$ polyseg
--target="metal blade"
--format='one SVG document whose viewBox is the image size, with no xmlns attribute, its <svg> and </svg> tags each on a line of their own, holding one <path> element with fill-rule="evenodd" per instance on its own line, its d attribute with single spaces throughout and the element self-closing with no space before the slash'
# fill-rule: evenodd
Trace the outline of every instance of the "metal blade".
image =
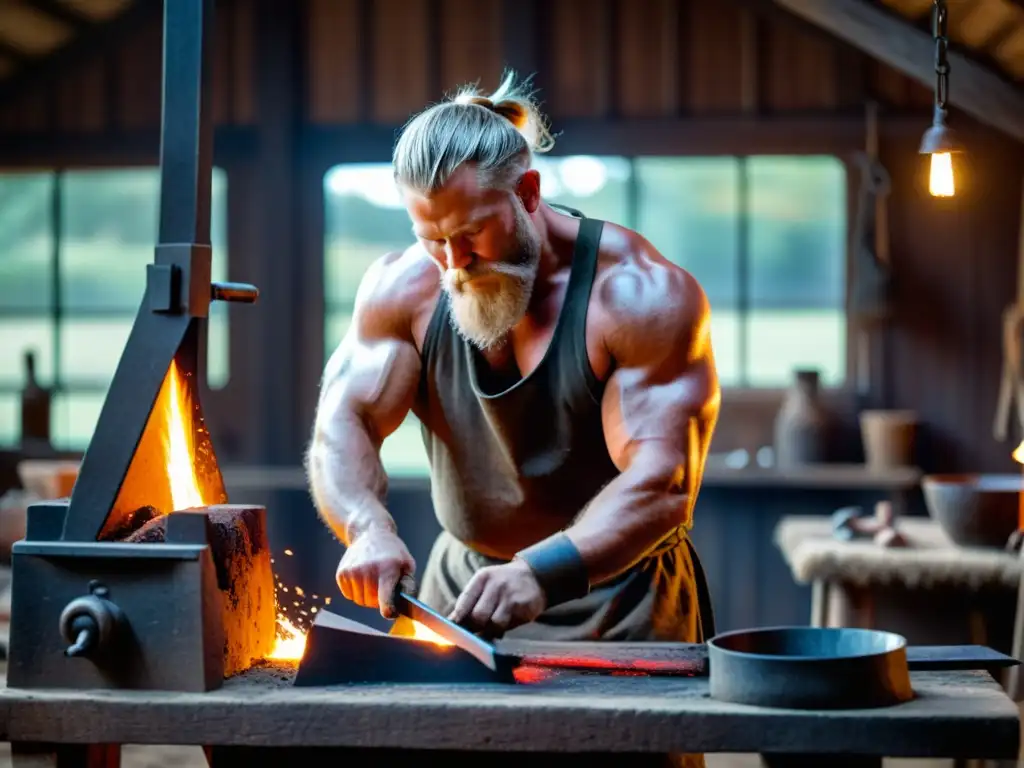
<svg viewBox="0 0 1024 768">
<path fill-rule="evenodd" d="M 403 592 L 398 592 L 395 601 L 395 606 L 399 613 L 422 624 L 444 639 L 472 655 L 492 671 L 499 672 L 504 665 L 499 662 L 494 646 L 438 613 L 428 606 L 415 598 Z"/>
<path fill-rule="evenodd" d="M 980 670 L 1013 667 L 1020 665 L 1020 661 L 988 647 L 978 645 L 934 646 L 915 646 L 911 645 L 906 648 L 908 668 L 915 671 L 932 670 Z"/>
<path fill-rule="evenodd" d="M 579 642 L 573 643 L 502 639 L 496 643 L 495 652 L 499 658 L 517 657 L 523 665 L 560 669 L 599 672 L 630 671 L 658 675 L 705 676 L 709 673 L 707 645 L 670 642 Z M 973 645 L 941 646 L 910 646 L 906 648 L 908 668 L 912 671 L 941 670 L 992 670 L 1017 666 L 1021 661 L 985 646 Z"/>
</svg>

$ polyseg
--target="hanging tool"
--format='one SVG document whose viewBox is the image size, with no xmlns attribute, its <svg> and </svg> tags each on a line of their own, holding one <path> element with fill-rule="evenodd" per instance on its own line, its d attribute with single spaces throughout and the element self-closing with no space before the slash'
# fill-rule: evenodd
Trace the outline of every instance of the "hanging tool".
<svg viewBox="0 0 1024 768">
<path fill-rule="evenodd" d="M 1004 441 L 1008 438 L 1011 415 L 1015 404 L 1018 423 L 1019 427 L 1024 431 L 1024 361 L 1022 357 L 1024 338 L 1024 191 L 1022 191 L 1018 249 L 1018 281 L 1016 301 L 1004 310 L 1002 342 L 1003 352 L 1003 362 L 1001 382 L 998 397 L 993 433 L 996 440 Z"/>
<path fill-rule="evenodd" d="M 865 152 L 857 156 L 862 175 L 854 230 L 851 242 L 852 280 L 850 291 L 850 311 L 857 328 L 857 394 L 864 400 L 870 395 L 871 384 L 872 336 L 881 323 L 889 319 L 891 282 L 887 209 L 886 205 L 891 186 L 889 174 L 879 159 L 878 104 L 871 101 L 867 106 Z M 876 399 L 884 395 L 876 393 Z"/>
</svg>

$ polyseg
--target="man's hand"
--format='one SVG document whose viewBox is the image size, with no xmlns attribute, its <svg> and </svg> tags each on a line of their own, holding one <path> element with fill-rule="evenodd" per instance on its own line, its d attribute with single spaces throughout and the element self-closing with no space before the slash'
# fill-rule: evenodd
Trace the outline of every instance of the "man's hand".
<svg viewBox="0 0 1024 768">
<path fill-rule="evenodd" d="M 546 607 L 546 598 L 530 567 L 519 559 L 506 564 L 485 567 L 475 574 L 459 597 L 449 618 L 474 631 L 493 636 L 499 636 L 508 630 L 536 619 Z"/>
<path fill-rule="evenodd" d="M 398 615 L 393 600 L 400 581 L 405 577 L 411 577 L 415 571 L 415 562 L 403 541 L 389 529 L 368 530 L 358 537 L 346 551 L 339 564 L 336 574 L 336 579 L 343 596 L 361 606 L 368 607 L 379 607 L 382 617 L 390 619 Z"/>
</svg>

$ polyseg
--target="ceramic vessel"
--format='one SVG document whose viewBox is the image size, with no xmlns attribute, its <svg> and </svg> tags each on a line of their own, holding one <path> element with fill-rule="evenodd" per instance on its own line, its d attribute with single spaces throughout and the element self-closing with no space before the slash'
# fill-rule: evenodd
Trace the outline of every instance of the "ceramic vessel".
<svg viewBox="0 0 1024 768">
<path fill-rule="evenodd" d="M 774 435 L 776 465 L 782 468 L 827 462 L 828 444 L 831 427 L 831 418 L 820 397 L 820 376 L 817 370 L 796 370 L 793 384 L 787 393 L 775 420 Z"/>
<path fill-rule="evenodd" d="M 917 417 L 914 412 L 902 410 L 866 410 L 860 414 L 859 420 L 866 464 L 873 469 L 888 469 L 913 465 L 917 422 Z"/>
<path fill-rule="evenodd" d="M 1024 490 L 1024 478 L 1019 474 L 945 474 L 925 476 L 922 481 L 922 490 L 928 513 L 956 545 L 968 547 L 1004 548 L 1010 536 L 1017 530 Z"/>
</svg>

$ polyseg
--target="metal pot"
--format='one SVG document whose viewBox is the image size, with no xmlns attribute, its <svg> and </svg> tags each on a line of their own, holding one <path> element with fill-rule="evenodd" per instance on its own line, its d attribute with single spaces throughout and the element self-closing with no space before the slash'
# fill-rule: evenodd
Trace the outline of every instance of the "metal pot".
<svg viewBox="0 0 1024 768">
<path fill-rule="evenodd" d="M 910 700 L 913 696 L 907 660 L 906 639 L 898 634 L 875 630 L 852 628 L 779 627 L 736 631 L 717 635 L 708 642 L 710 695 L 717 700 L 760 706 L 805 709 L 856 709 L 889 706 Z"/>
</svg>

